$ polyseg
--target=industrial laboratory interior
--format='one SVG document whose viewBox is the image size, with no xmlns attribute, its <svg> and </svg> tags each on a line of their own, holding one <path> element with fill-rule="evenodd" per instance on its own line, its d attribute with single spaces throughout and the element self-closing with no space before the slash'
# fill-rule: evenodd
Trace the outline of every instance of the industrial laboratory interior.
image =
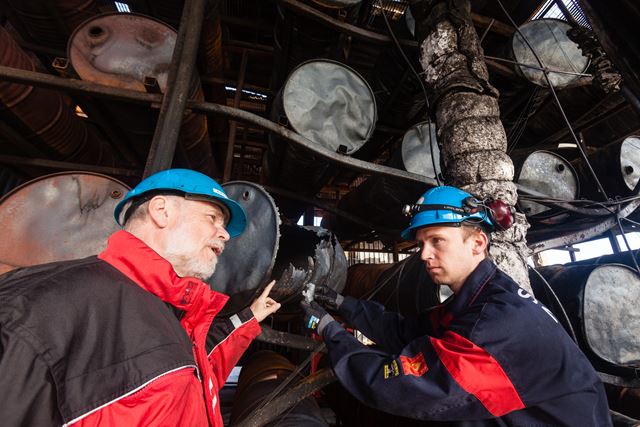
<svg viewBox="0 0 640 427">
<path fill-rule="evenodd" d="M 458 297 L 428 270 L 413 228 L 426 194 L 442 186 L 456 187 L 474 197 L 470 216 L 489 211 L 494 227 L 488 235 L 488 258 L 520 287 L 521 295 L 544 309 L 595 374 L 606 395 L 611 426 L 640 426 L 640 35 L 640 4 L 633 0 L 157 0 L 0 0 L 0 337 L 10 330 L 17 304 L 29 308 L 29 298 L 11 299 L 3 278 L 24 275 L 32 267 L 103 255 L 110 236 L 122 231 L 113 211 L 143 179 L 171 168 L 195 170 L 221 185 L 213 191 L 236 202 L 247 215 L 243 233 L 226 241 L 206 285 L 229 299 L 214 317 L 236 327 L 273 279 L 270 297 L 282 306 L 265 318 L 213 398 L 206 425 L 291 427 L 350 426 L 428 427 L 534 425 L 509 421 L 509 411 L 492 408 L 491 398 L 462 381 L 452 386 L 483 408 L 454 414 L 455 396 L 438 410 L 403 411 L 400 402 L 428 401 L 431 395 L 375 394 L 401 378 L 419 381 L 444 369 L 425 351 L 410 359 L 398 350 L 384 367 L 382 382 L 361 383 L 341 376 L 332 345 L 316 327 L 304 327 L 316 287 L 349 300 L 371 300 L 404 318 L 425 318 Z M 14 425 L 89 425 L 83 412 L 62 395 L 74 373 L 51 362 L 60 420 L 23 422 Z M 368 352 L 381 354 L 383 343 L 348 322 L 337 303 L 329 317 Z M 13 369 L 5 357 L 14 348 L 0 340 L 0 378 Z M 566 376 L 578 376 L 578 362 L 569 358 Z M 514 381 L 526 409 L 533 398 Z M 579 425 L 550 417 L 539 425 Z M 107 346 L 110 340 L 93 331 L 96 346 Z M 142 425 L 191 425 L 147 419 Z M 206 343 L 211 344 L 216 328 L 210 327 Z M 108 406 L 113 399 L 104 398 L 95 408 Z M 0 401 L 8 393 L 0 379 Z M 140 389 L 120 386 L 126 395 Z M 105 417 L 91 425 L 110 425 Z M 37 354 L 47 364 L 49 351 Z M 347 363 L 368 363 L 365 357 Z M 544 381 L 529 388 L 546 388 Z"/>
</svg>

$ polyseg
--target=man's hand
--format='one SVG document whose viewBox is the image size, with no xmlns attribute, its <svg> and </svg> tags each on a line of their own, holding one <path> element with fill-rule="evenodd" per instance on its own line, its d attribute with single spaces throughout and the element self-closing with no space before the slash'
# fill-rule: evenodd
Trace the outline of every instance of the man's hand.
<svg viewBox="0 0 640 427">
<path fill-rule="evenodd" d="M 303 322 L 304 322 L 303 326 L 309 330 L 321 334 L 323 328 L 329 323 L 334 320 L 332 316 L 327 313 L 321 306 L 314 301 L 308 303 L 303 300 L 300 305 L 304 312 Z"/>
<path fill-rule="evenodd" d="M 254 316 L 258 322 L 262 321 L 268 316 L 276 312 L 282 305 L 268 296 L 271 290 L 275 283 L 275 280 L 272 280 L 267 286 L 259 297 L 251 304 L 250 308 Z"/>
<path fill-rule="evenodd" d="M 344 297 L 331 288 L 321 285 L 323 286 L 316 286 L 314 294 L 314 299 L 322 306 L 330 310 L 337 311 L 344 299 Z"/>
</svg>

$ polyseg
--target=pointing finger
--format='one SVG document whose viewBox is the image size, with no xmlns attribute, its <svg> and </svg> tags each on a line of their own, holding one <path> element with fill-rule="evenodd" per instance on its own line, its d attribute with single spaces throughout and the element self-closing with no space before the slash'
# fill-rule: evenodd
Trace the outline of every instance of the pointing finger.
<svg viewBox="0 0 640 427">
<path fill-rule="evenodd" d="M 275 280 L 272 280 L 265 288 L 261 295 L 261 297 L 265 297 L 266 298 L 269 294 L 271 290 L 275 284 Z"/>
</svg>

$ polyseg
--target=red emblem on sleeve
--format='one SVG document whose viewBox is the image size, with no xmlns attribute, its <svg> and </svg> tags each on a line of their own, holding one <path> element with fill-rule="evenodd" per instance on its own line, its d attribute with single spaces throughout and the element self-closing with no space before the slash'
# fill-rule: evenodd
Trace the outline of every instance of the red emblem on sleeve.
<svg viewBox="0 0 640 427">
<path fill-rule="evenodd" d="M 426 362 L 422 353 L 419 353 L 413 357 L 403 356 L 399 356 L 403 369 L 404 375 L 413 375 L 419 377 L 426 373 L 428 369 Z"/>
</svg>

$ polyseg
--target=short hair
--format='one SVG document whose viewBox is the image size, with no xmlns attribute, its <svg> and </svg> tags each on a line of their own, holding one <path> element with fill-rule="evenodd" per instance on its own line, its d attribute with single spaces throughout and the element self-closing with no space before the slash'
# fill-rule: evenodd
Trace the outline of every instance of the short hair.
<svg viewBox="0 0 640 427">
<path fill-rule="evenodd" d="M 184 197 L 184 193 L 179 191 L 167 190 L 158 190 L 154 191 L 151 191 L 144 193 L 138 197 L 135 197 L 126 203 L 121 212 L 121 223 L 123 227 L 132 219 L 145 219 L 147 216 L 147 210 L 148 202 L 154 197 L 159 195 Z"/>
<path fill-rule="evenodd" d="M 477 233 L 484 233 L 487 237 L 487 245 L 484 252 L 487 257 L 489 256 L 489 247 L 491 239 L 490 234 L 485 228 L 478 224 L 466 222 L 462 222 L 461 227 L 463 235 L 463 240 L 466 240 L 473 235 Z"/>
</svg>

